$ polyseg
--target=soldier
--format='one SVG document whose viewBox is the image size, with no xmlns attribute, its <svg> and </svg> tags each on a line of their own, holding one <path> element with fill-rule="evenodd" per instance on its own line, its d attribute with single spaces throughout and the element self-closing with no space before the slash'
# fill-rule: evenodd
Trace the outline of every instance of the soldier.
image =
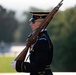
<svg viewBox="0 0 76 75">
<path fill-rule="evenodd" d="M 20 61 L 16 60 L 18 61 L 13 61 L 11 65 L 13 65 L 11 66 L 15 68 L 17 72 L 27 72 L 31 74 L 29 75 L 53 75 L 51 70 L 50 67 L 51 69 L 51 64 L 53 56 L 53 45 L 50 38 L 49 37 L 48 32 L 47 34 L 47 30 L 43 29 L 40 34 L 39 34 L 37 38 L 32 44 L 30 48 L 30 62 L 22 61 Z M 30 20 L 30 25 L 33 31 L 37 28 L 46 17 L 49 13 L 50 12 L 31 12 L 32 14 L 32 16 Z"/>
</svg>

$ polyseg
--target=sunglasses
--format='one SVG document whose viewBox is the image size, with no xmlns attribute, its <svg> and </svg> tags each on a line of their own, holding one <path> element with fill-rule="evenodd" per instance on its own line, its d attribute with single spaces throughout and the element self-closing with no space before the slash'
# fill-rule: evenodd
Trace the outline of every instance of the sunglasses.
<svg viewBox="0 0 76 75">
<path fill-rule="evenodd" d="M 30 21 L 34 24 L 36 22 L 41 22 L 43 21 L 39 21 L 33 20 L 34 21 Z"/>
</svg>

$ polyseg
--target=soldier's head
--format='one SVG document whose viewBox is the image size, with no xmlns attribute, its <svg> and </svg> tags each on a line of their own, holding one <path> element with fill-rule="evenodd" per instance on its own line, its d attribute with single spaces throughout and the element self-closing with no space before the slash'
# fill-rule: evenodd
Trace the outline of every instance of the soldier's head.
<svg viewBox="0 0 76 75">
<path fill-rule="evenodd" d="M 30 12 L 32 15 L 30 20 L 28 21 L 30 21 L 30 25 L 33 31 L 34 30 L 36 29 L 39 24 L 40 26 L 40 24 L 46 17 L 49 13 L 50 12 Z"/>
</svg>

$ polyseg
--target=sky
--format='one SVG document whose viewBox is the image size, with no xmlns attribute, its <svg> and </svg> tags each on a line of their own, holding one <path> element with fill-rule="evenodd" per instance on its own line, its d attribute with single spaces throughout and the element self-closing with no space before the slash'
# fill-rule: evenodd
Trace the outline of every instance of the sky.
<svg viewBox="0 0 76 75">
<path fill-rule="evenodd" d="M 49 9 L 50 7 L 54 7 L 62 0 L 0 0 L 0 5 L 1 5 L 8 10 L 13 10 L 17 12 L 17 16 L 19 16 L 22 12 L 27 11 L 29 11 L 29 8 L 32 7 L 39 8 L 45 10 Z M 76 5 L 76 0 L 63 0 L 63 4 L 60 8 L 60 10 L 64 10 L 70 7 L 72 7 Z"/>
</svg>

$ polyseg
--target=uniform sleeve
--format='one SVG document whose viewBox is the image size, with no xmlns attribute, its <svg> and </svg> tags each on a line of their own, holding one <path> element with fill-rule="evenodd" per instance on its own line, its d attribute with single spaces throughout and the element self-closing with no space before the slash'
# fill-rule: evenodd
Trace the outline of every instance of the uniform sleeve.
<svg viewBox="0 0 76 75">
<path fill-rule="evenodd" d="M 31 70 L 31 64 L 29 62 L 25 62 L 21 61 L 18 60 L 16 63 L 16 68 L 15 68 L 17 72 L 28 72 L 26 73 L 31 72 L 30 68 Z"/>
<path fill-rule="evenodd" d="M 38 41 L 37 42 L 34 47 L 36 55 L 35 60 L 32 62 L 31 63 L 27 62 L 17 61 L 16 66 L 16 70 L 19 72 L 38 72 L 44 70 L 45 66 L 46 67 L 48 59 L 48 50 L 49 48 L 47 40 L 43 39 L 41 39 Z"/>
</svg>

